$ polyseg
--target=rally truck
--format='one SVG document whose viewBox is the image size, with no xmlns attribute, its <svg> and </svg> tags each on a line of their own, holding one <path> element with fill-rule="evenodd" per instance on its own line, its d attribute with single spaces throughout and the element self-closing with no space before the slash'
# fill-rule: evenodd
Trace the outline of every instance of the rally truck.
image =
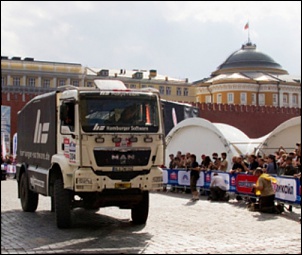
<svg viewBox="0 0 302 255">
<path fill-rule="evenodd" d="M 148 218 L 149 206 L 149 192 L 162 189 L 163 180 L 161 167 L 164 163 L 165 142 L 162 106 L 158 90 L 150 88 L 138 89 L 128 89 L 121 81 L 113 80 L 94 80 L 94 87 L 77 87 L 69 85 L 59 87 L 54 91 L 37 96 L 30 100 L 18 114 L 17 132 L 18 136 L 16 176 L 18 187 L 18 193 L 23 211 L 33 212 L 37 209 L 39 195 L 50 196 L 51 210 L 55 212 L 57 228 L 69 228 L 72 224 L 72 210 L 77 207 L 96 210 L 102 207 L 116 206 L 122 209 L 130 209 L 132 222 L 136 224 L 145 224 Z"/>
</svg>

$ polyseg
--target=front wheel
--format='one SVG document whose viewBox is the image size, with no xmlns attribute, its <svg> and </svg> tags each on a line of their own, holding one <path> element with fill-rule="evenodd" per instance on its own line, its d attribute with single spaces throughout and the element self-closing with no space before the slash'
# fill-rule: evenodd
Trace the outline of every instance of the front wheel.
<svg viewBox="0 0 302 255">
<path fill-rule="evenodd" d="M 143 197 L 141 201 L 131 209 L 131 214 L 132 220 L 134 224 L 145 224 L 147 220 L 148 216 L 149 208 L 149 193 L 148 191 L 144 191 L 143 193 Z"/>
<path fill-rule="evenodd" d="M 2 174 L 1 179 L 2 180 L 6 180 L 7 179 L 6 174 Z"/>
<path fill-rule="evenodd" d="M 29 185 L 27 175 L 28 174 L 24 173 L 21 175 L 20 184 L 20 196 L 21 204 L 23 211 L 28 212 L 32 212 L 36 211 L 38 204 L 38 196 L 39 194 L 34 192 L 29 189 Z"/>
<path fill-rule="evenodd" d="M 71 195 L 69 190 L 64 189 L 64 187 L 63 180 L 59 179 L 55 181 L 54 186 L 54 200 L 56 219 L 58 229 L 59 228 L 69 228 L 71 224 Z"/>
</svg>

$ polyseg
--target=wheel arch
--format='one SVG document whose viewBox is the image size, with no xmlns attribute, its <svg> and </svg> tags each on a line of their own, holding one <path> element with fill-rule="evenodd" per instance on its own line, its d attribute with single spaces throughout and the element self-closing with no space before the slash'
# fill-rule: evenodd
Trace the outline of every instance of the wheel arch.
<svg viewBox="0 0 302 255">
<path fill-rule="evenodd" d="M 18 190 L 18 198 L 20 198 L 20 184 L 21 176 L 25 173 L 27 172 L 27 165 L 26 163 L 22 163 L 21 165 L 17 167 L 16 177 Z"/>
<path fill-rule="evenodd" d="M 58 163 L 54 163 L 51 168 L 49 174 L 49 191 L 48 191 L 50 196 L 53 196 L 54 194 L 54 186 L 55 180 L 60 179 L 64 180 L 63 179 L 63 177 L 62 173 L 61 168 Z"/>
</svg>

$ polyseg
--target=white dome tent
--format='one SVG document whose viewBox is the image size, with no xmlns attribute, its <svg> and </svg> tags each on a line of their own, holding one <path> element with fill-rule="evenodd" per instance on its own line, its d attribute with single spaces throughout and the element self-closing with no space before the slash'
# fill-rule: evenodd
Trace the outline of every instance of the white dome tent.
<svg viewBox="0 0 302 255">
<path fill-rule="evenodd" d="M 264 139 L 263 143 L 259 145 L 258 150 L 261 154 L 266 154 L 264 155 L 272 154 L 279 149 L 281 145 L 286 151 L 288 153 L 294 150 L 296 146 L 296 143 L 301 143 L 301 116 L 298 117 L 295 117 L 288 120 L 282 123 L 271 132 L 267 135 L 266 139 Z"/>
<path fill-rule="evenodd" d="M 214 124 L 224 135 L 230 144 L 231 147 L 233 147 L 232 151 L 236 151 L 237 153 L 238 154 L 243 155 L 247 155 L 255 153 L 260 144 L 264 141 L 267 136 L 267 135 L 263 137 L 256 139 L 251 139 L 243 132 L 237 128 L 233 126 L 227 124 L 219 123 L 214 123 Z"/>
<path fill-rule="evenodd" d="M 181 151 L 184 154 L 188 152 L 195 154 L 197 158 L 197 162 L 200 163 L 202 153 L 211 157 L 213 152 L 217 152 L 220 157 L 220 153 L 226 152 L 228 161 L 231 162 L 232 157 L 235 155 L 239 155 L 241 152 L 236 149 L 230 142 L 226 137 L 227 133 L 221 132 L 222 126 L 217 127 L 217 126 L 209 121 L 202 118 L 189 118 L 182 121 L 175 126 L 168 134 L 166 138 L 166 165 L 170 164 L 169 163 L 169 154 L 173 154 L 176 155 L 177 151 Z M 236 132 L 241 135 L 241 139 L 244 136 L 242 132 Z M 248 142 L 248 137 L 244 137 L 244 142 Z"/>
<path fill-rule="evenodd" d="M 226 151 L 228 160 L 231 164 L 232 157 L 236 155 L 258 154 L 263 155 L 273 154 L 281 145 L 285 148 L 287 152 L 293 151 L 296 143 L 301 141 L 301 136 L 300 132 L 301 128 L 301 117 L 295 117 L 281 124 L 270 133 L 262 137 L 255 139 L 250 138 L 240 130 L 235 127 L 221 123 L 214 123 L 202 118 L 189 118 L 182 121 L 175 126 L 168 134 L 166 138 L 166 166 L 170 162 L 169 154 L 173 154 L 176 155 L 177 151 L 181 151 L 184 154 L 188 152 L 195 154 L 197 158 L 197 162 L 200 163 L 202 153 L 203 154 L 211 156 L 213 152 L 221 153 Z"/>
</svg>

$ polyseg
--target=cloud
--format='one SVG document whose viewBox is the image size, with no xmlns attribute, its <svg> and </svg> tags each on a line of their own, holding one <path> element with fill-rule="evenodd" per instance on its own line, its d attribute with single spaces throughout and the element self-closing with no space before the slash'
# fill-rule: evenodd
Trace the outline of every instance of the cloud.
<svg viewBox="0 0 302 255">
<path fill-rule="evenodd" d="M 248 34 L 259 50 L 269 55 L 291 73 L 301 75 L 301 2 L 242 1 L 238 2 L 226 1 L 219 2 L 197 1 L 138 1 L 62 1 L 58 2 L 46 1 L 12 1 L 1 1 L 1 55 L 10 56 L 33 57 L 38 60 L 78 63 L 92 67 L 134 69 L 157 69 L 159 74 L 163 74 L 179 78 L 188 78 L 192 81 L 209 76 L 230 54 L 241 47 L 248 39 Z M 248 20 L 250 24 L 249 32 L 243 28 Z"/>
<path fill-rule="evenodd" d="M 265 17 L 271 17 L 278 16 L 282 19 L 287 19 L 296 20 L 299 16 L 301 20 L 301 9 L 297 8 L 300 3 L 294 2 L 282 2 L 260 1 L 179 1 L 169 1 L 163 3 L 162 13 L 168 21 L 182 22 L 186 20 L 196 20 L 203 23 L 210 22 L 225 22 L 236 23 L 239 21 L 244 22 L 251 17 L 255 20 L 261 20 Z"/>
</svg>

